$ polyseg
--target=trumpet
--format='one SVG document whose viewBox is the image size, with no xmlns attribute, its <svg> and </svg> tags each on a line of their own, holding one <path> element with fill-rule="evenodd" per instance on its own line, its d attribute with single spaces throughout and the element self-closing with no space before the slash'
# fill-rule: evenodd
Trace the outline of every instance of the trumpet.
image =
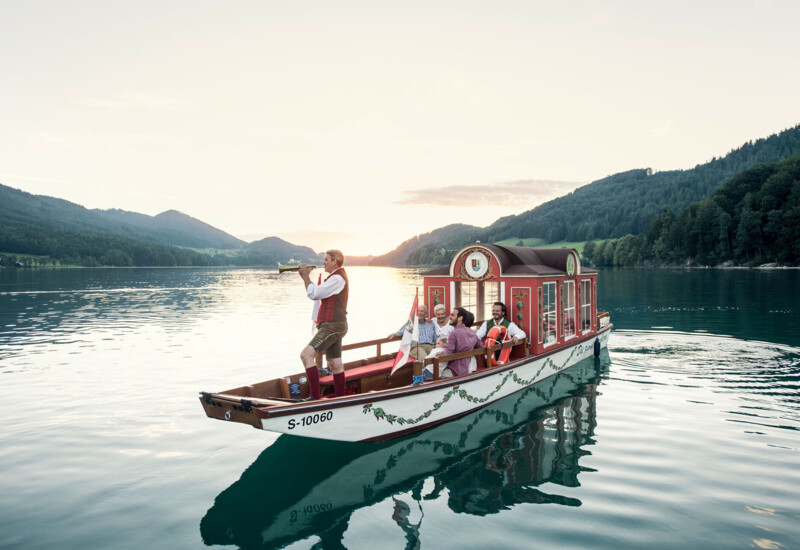
<svg viewBox="0 0 800 550">
<path fill-rule="evenodd" d="M 278 264 L 278 268 L 279 274 L 286 272 L 293 272 L 299 270 L 299 265 L 290 265 L 292 266 Z M 315 269 L 319 267 L 315 265 L 308 265 L 308 268 Z"/>
</svg>

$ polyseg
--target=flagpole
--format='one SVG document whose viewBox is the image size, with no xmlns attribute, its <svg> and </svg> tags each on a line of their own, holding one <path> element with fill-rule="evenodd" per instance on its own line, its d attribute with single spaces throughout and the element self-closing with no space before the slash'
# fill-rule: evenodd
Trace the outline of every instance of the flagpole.
<svg viewBox="0 0 800 550">
<path fill-rule="evenodd" d="M 415 352 L 415 361 L 418 360 L 420 341 L 419 343 L 418 322 L 419 321 L 418 316 L 419 308 L 417 304 L 417 310 L 415 320 L 414 318 L 414 323 L 417 327 L 417 338 Z M 418 305 L 418 287 L 415 287 L 415 300 Z"/>
<path fill-rule="evenodd" d="M 418 354 L 419 339 L 418 316 L 418 286 L 409 316 L 405 331 L 404 330 L 400 348 L 395 359 L 390 376 L 400 367 L 408 363 L 410 357 L 414 336 L 416 336 L 417 354 Z"/>
</svg>

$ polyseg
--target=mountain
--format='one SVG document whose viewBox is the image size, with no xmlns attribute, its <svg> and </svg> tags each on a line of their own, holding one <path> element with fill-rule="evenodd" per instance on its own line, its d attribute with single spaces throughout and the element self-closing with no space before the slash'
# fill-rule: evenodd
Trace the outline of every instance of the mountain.
<svg viewBox="0 0 800 550">
<path fill-rule="evenodd" d="M 112 222 L 104 217 L 81 206 L 62 199 L 32 194 L 0 184 L 0 220 L 9 224 L 19 224 L 40 227 L 66 229 L 71 229 L 79 231 L 98 231 L 118 233 L 122 231 L 119 223 Z"/>
<path fill-rule="evenodd" d="M 277 237 L 268 237 L 261 240 L 252 242 L 244 247 L 240 257 L 246 259 L 246 265 L 261 265 L 269 267 L 277 267 L 278 263 L 285 264 L 302 262 L 321 266 L 321 259 L 311 248 L 292 244 Z"/>
<path fill-rule="evenodd" d="M 408 266 L 444 263 L 448 260 L 450 255 L 446 251 L 458 248 L 467 243 L 482 239 L 485 229 L 465 224 L 452 224 L 428 233 L 418 235 L 404 242 L 395 249 L 383 255 L 375 257 L 369 265 L 378 266 Z"/>
<path fill-rule="evenodd" d="M 82 232 L 86 231 L 147 241 L 166 245 L 196 248 L 215 248 L 228 249 L 239 248 L 246 243 L 194 218 L 173 210 L 154 217 L 120 210 L 89 210 L 77 204 L 58 198 L 32 194 L 0 184 L 0 217 L 6 224 L 20 224 L 32 227 Z"/>
<path fill-rule="evenodd" d="M 800 152 L 776 163 L 757 165 L 739 173 L 729 179 L 706 200 L 688 205 L 678 213 L 668 210 L 653 219 L 647 234 L 625 236 L 616 240 L 607 240 L 597 244 L 587 243 L 583 257 L 594 265 L 634 266 L 639 265 L 757 265 L 765 263 L 776 263 L 782 265 L 800 265 Z"/>
<path fill-rule="evenodd" d="M 619 237 L 628 234 L 642 234 L 648 231 L 651 221 L 666 210 L 676 212 L 688 205 L 706 199 L 729 178 L 757 164 L 767 164 L 776 162 L 800 151 L 800 124 L 771 136 L 746 143 L 724 156 L 687 170 L 677 170 L 654 173 L 651 169 L 637 169 L 615 174 L 591 183 L 521 214 L 502 218 L 485 228 L 471 227 L 460 236 L 449 235 L 446 240 L 438 241 L 440 229 L 405 241 L 394 250 L 375 259 L 372 265 L 386 265 L 401 266 L 438 263 L 436 255 L 430 253 L 438 248 L 455 249 L 476 240 L 492 243 L 511 238 L 543 238 L 546 242 L 573 241 Z"/>
<path fill-rule="evenodd" d="M 244 247 L 247 243 L 195 218 L 174 210 L 170 210 L 154 216 L 116 209 L 106 210 L 95 209 L 94 211 L 115 222 L 139 228 L 146 232 L 140 235 L 147 235 L 154 240 L 163 244 L 203 249 L 235 249 Z"/>
<path fill-rule="evenodd" d="M 91 210 L 62 199 L 32 194 L 0 184 L 0 251 L 7 256 L 22 255 L 38 256 L 39 263 L 80 265 L 153 266 L 261 265 L 270 267 L 295 259 L 299 261 L 316 262 L 318 257 L 311 248 L 291 244 L 274 237 L 248 244 L 199 220 L 173 210 L 152 216 L 118 210 Z M 217 250 L 216 254 L 197 252 L 197 248 Z"/>
</svg>

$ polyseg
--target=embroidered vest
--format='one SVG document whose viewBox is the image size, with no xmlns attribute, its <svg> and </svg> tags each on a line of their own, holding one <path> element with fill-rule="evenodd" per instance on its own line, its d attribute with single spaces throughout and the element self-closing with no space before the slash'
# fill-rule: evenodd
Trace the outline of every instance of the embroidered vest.
<svg viewBox="0 0 800 550">
<path fill-rule="evenodd" d="M 330 277 L 339 276 L 344 279 L 345 285 L 341 292 L 327 298 L 321 300 L 320 307 L 317 317 L 317 323 L 333 321 L 340 322 L 346 321 L 346 310 L 348 299 L 349 283 L 345 272 L 341 267 L 330 274 Z"/>
<path fill-rule="evenodd" d="M 487 323 L 487 328 L 486 326 L 487 331 L 494 327 L 498 325 L 492 317 Z M 500 325 L 501 325 L 507 329 L 508 329 L 511 323 L 508 319 L 504 319 L 499 325 Z"/>
</svg>

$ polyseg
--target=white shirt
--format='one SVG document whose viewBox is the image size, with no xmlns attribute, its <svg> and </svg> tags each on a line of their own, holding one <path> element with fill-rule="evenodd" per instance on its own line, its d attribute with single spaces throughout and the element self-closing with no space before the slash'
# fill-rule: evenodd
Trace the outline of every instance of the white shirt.
<svg viewBox="0 0 800 550">
<path fill-rule="evenodd" d="M 448 321 L 443 327 L 439 327 L 438 321 L 435 317 L 430 320 L 434 327 L 436 334 L 437 339 L 441 337 L 447 338 L 454 328 Z"/>
<path fill-rule="evenodd" d="M 511 321 L 507 331 L 510 338 L 516 338 L 520 340 L 524 339 L 526 337 L 526 333 L 523 331 L 512 322 Z M 476 334 L 478 338 L 482 339 L 486 337 L 487 331 L 487 321 L 485 321 L 478 330 Z M 497 321 L 497 325 L 501 323 L 505 320 L 504 318 Z"/>
<path fill-rule="evenodd" d="M 426 357 L 426 359 L 428 358 L 432 358 L 443 353 L 444 352 L 444 348 L 434 347 L 431 351 Z"/>
<path fill-rule="evenodd" d="M 434 347 L 432 351 L 425 358 L 432 358 L 443 353 L 445 348 Z M 447 361 L 439 362 L 440 372 L 439 370 L 441 376 L 442 371 L 446 368 L 448 363 Z M 423 369 L 428 371 L 433 376 L 433 364 L 429 364 Z M 433 324 L 436 325 L 435 319 Z"/>
</svg>

